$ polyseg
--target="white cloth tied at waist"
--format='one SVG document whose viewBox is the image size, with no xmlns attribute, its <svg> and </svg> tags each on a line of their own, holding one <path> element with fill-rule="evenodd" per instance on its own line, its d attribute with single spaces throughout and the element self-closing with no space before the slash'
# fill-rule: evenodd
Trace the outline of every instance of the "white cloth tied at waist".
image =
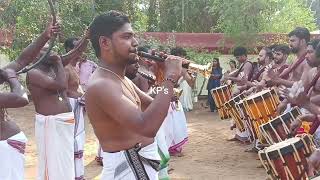
<svg viewBox="0 0 320 180">
<path fill-rule="evenodd" d="M 74 158 L 74 114 L 75 113 L 71 112 L 54 115 L 47 116 L 39 114 L 36 114 L 35 129 L 36 138 L 38 154 L 38 174 L 37 179 L 41 180 L 49 178 L 50 179 L 68 180 L 75 179 Z"/>
<path fill-rule="evenodd" d="M 16 148 L 11 145 L 8 144 L 8 141 L 12 140 L 13 141 L 19 142 L 23 144 L 27 144 L 27 139 L 24 133 L 22 132 L 21 132 L 11 137 L 6 140 L 0 141 L 0 159 L 1 163 L 0 174 L 0 179 L 3 180 L 24 180 L 24 170 L 25 156 Z"/>
<path fill-rule="evenodd" d="M 125 150 L 122 151 L 114 153 L 103 152 L 102 154 L 103 158 L 103 163 L 104 165 L 101 179 L 104 180 L 136 180 L 136 177 L 132 170 L 133 166 L 129 161 L 125 153 Z M 153 142 L 153 143 L 143 148 L 138 152 L 140 156 L 141 156 L 148 159 L 160 161 L 161 159 L 158 153 L 158 146 L 156 141 Z M 158 172 L 155 170 L 149 165 L 143 162 L 143 165 L 150 180 L 158 180 Z"/>
</svg>

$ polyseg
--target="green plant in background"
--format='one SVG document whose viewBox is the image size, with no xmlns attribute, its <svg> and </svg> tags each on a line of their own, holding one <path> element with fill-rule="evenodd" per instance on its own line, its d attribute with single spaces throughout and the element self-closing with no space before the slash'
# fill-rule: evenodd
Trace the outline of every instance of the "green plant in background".
<svg viewBox="0 0 320 180">
<path fill-rule="evenodd" d="M 12 60 L 14 60 L 26 46 L 32 42 L 44 29 L 48 22 L 50 13 L 47 1 L 39 0 L 32 0 L 26 1 L 16 0 L 12 0 L 6 10 L 1 16 L 4 22 L 0 27 L 6 29 L 12 28 L 15 30 L 14 37 L 13 46 L 10 48 L 1 48 L 1 52 L 6 54 Z M 85 0 L 80 0 L 76 1 L 70 0 L 62 0 L 58 1 L 58 6 L 56 7 L 60 21 L 62 26 L 63 36 L 59 36 L 60 43 L 56 44 L 55 50 L 61 53 L 64 53 L 63 46 L 63 40 L 68 37 L 82 36 L 86 27 L 92 20 L 94 16 L 92 12 L 92 2 Z"/>
<path fill-rule="evenodd" d="M 191 49 L 192 48 L 187 48 L 187 55 L 189 59 L 193 61 L 197 64 L 201 64 L 204 65 L 208 63 L 212 62 L 213 58 L 218 58 L 220 55 L 220 53 L 216 52 L 203 51 Z"/>
</svg>

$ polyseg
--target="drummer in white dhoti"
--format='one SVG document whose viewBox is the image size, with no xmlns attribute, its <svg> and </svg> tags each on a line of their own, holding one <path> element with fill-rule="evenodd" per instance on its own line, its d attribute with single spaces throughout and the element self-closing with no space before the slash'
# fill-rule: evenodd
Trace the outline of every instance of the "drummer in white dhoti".
<svg viewBox="0 0 320 180">
<path fill-rule="evenodd" d="M 2 163 L 0 170 L 0 180 L 24 180 L 24 165 L 25 159 L 24 154 L 26 146 L 27 139 L 24 134 L 12 119 L 10 119 L 5 108 L 17 108 L 22 107 L 28 104 L 28 99 L 27 94 L 25 90 L 19 82 L 17 77 L 15 71 L 10 69 L 2 70 L 0 68 L 0 83 L 5 82 L 9 84 L 10 88 L 10 92 L 0 92 L 0 160 Z"/>
<path fill-rule="evenodd" d="M 237 86 L 236 87 L 235 92 L 234 90 L 233 95 L 236 95 L 241 93 L 248 88 L 243 84 L 243 80 L 251 81 L 254 71 L 254 67 L 252 63 L 248 60 L 247 55 L 247 49 L 243 47 L 238 47 L 234 50 L 233 54 L 239 63 L 240 66 L 237 71 L 231 74 L 227 75 L 225 75 L 222 81 L 230 80 L 235 82 Z M 247 131 L 243 132 L 236 130 L 236 135 L 232 138 L 227 140 L 229 141 L 233 141 L 237 140 L 245 142 L 248 141 L 248 137 L 249 133 Z M 231 129 L 235 129 L 235 125 L 234 123 L 232 127 L 231 125 Z"/>
<path fill-rule="evenodd" d="M 29 71 L 27 75 L 27 85 L 33 100 L 36 112 L 36 122 L 35 129 L 38 152 L 38 179 L 43 179 L 47 178 L 52 179 L 75 179 L 75 155 L 74 151 L 75 147 L 75 128 L 74 130 L 75 123 L 74 114 L 67 95 L 68 83 L 68 79 L 64 67 L 66 65 L 74 58 L 79 56 L 83 52 L 88 41 L 86 40 L 87 36 L 84 37 L 77 47 L 65 55 L 59 56 L 54 53 L 50 53 L 46 60 L 41 63 L 35 68 Z M 42 51 L 40 55 L 42 55 L 46 52 Z M 50 138 L 50 143 L 48 143 L 48 138 Z"/>
<path fill-rule="evenodd" d="M 29 46 L 25 48 L 17 59 L 18 60 L 13 61 L 4 67 L 3 66 L 4 59 L 0 59 L 0 66 L 4 68 L 0 70 L 0 84 L 3 84 L 4 82 L 8 83 L 11 91 L 8 93 L 1 92 L 0 95 L 0 159 L 2 163 L 0 170 L 0 180 L 24 180 L 24 156 L 26 145 L 27 139 L 23 132 L 19 128 L 12 120 L 8 115 L 5 108 L 15 108 L 22 107 L 28 104 L 28 99 L 27 94 L 23 87 L 19 82 L 16 73 L 33 61 L 36 61 L 40 51 L 49 39 L 55 34 L 60 32 L 60 25 L 49 22 L 44 32 L 33 42 Z"/>
<path fill-rule="evenodd" d="M 78 62 L 82 61 L 81 51 L 71 59 L 69 64 L 65 68 L 68 84 L 67 95 L 69 99 L 75 119 L 75 128 L 74 135 L 75 141 L 74 148 L 75 170 L 75 175 L 77 180 L 84 179 L 84 158 L 83 158 L 85 139 L 85 130 L 84 115 L 85 109 L 84 96 L 84 92 L 80 84 L 80 79 L 76 66 Z M 76 47 L 81 42 L 76 38 L 70 38 L 65 41 L 65 48 L 67 54 Z M 88 42 L 89 41 L 85 41 L 84 48 Z"/>
</svg>

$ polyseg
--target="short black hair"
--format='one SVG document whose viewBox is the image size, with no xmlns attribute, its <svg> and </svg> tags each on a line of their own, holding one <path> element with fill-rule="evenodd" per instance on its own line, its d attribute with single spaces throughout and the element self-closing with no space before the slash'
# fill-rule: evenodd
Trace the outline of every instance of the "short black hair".
<svg viewBox="0 0 320 180">
<path fill-rule="evenodd" d="M 270 57 L 269 58 L 269 59 L 273 59 L 273 55 L 272 51 L 269 47 L 265 47 L 261 49 L 266 51 L 266 56 Z"/>
<path fill-rule="evenodd" d="M 320 39 L 314 39 L 312 40 L 307 44 L 310 45 L 315 49 L 315 54 L 318 59 L 320 56 Z"/>
<path fill-rule="evenodd" d="M 70 49 L 74 49 L 75 47 L 74 42 L 79 40 L 79 38 L 73 37 L 69 38 L 64 42 L 64 47 L 67 52 L 68 47 Z"/>
<path fill-rule="evenodd" d="M 312 49 L 316 49 L 319 43 L 320 43 L 320 39 L 314 39 L 312 40 L 307 44 L 310 45 L 314 48 Z"/>
<path fill-rule="evenodd" d="M 293 36 L 299 37 L 297 38 L 302 39 L 306 39 L 304 40 L 308 43 L 310 40 L 310 33 L 308 29 L 304 27 L 297 27 L 287 35 L 290 37 Z"/>
<path fill-rule="evenodd" d="M 317 58 L 320 58 L 320 43 L 318 43 L 318 44 L 315 50 L 316 50 L 315 54 Z"/>
<path fill-rule="evenodd" d="M 236 56 L 240 56 L 244 55 L 247 56 L 247 49 L 244 47 L 236 47 L 233 52 L 233 54 L 236 58 Z"/>
<path fill-rule="evenodd" d="M 276 46 L 277 48 L 278 44 L 273 44 L 267 47 L 270 49 L 271 49 L 272 52 Z"/>
<path fill-rule="evenodd" d="M 291 51 L 290 52 L 290 48 L 286 45 L 280 44 L 282 45 L 278 45 L 274 47 L 273 52 L 281 52 L 282 54 L 289 55 Z"/>
<path fill-rule="evenodd" d="M 237 65 L 236 62 L 237 61 L 231 60 L 228 62 L 231 63 L 235 65 L 236 66 Z"/>
<path fill-rule="evenodd" d="M 90 25 L 89 27 L 90 35 L 90 40 L 91 42 L 96 55 L 99 58 L 101 55 L 101 51 L 99 43 L 99 38 L 102 36 L 110 37 L 112 36 L 114 32 L 118 31 L 124 24 L 129 23 L 130 23 L 128 16 L 121 12 L 113 10 L 111 10 L 96 17 Z"/>
<path fill-rule="evenodd" d="M 177 48 L 172 48 L 170 52 L 171 55 L 178 56 L 186 56 L 187 54 L 186 50 L 180 47 L 175 47 Z"/>
</svg>

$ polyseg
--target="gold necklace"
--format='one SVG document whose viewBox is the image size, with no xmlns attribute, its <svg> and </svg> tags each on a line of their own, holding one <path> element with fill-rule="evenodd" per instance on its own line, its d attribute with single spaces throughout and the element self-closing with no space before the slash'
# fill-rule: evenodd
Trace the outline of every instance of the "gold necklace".
<svg viewBox="0 0 320 180">
<path fill-rule="evenodd" d="M 53 67 L 49 67 L 49 70 L 48 74 L 51 78 L 55 79 L 56 78 L 56 74 L 52 68 Z M 59 90 L 55 91 L 57 92 L 58 98 L 59 101 L 63 101 L 63 99 L 62 95 L 61 95 Z"/>
<path fill-rule="evenodd" d="M 140 104 L 140 103 L 139 96 L 138 98 L 135 92 L 132 88 L 132 87 L 129 88 L 121 77 L 117 74 L 111 70 L 100 66 L 97 67 L 101 69 L 109 72 L 116 76 L 131 94 L 135 100 L 138 105 Z"/>
</svg>

